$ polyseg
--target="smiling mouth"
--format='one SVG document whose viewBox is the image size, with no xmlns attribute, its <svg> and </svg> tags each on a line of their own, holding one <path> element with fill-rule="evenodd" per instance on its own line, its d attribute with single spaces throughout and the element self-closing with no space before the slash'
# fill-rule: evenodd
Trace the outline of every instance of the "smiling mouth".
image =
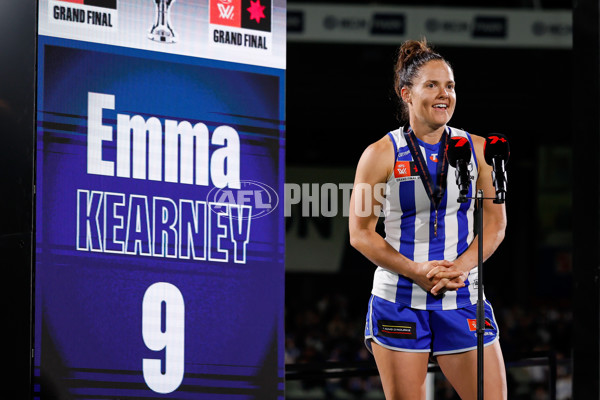
<svg viewBox="0 0 600 400">
<path fill-rule="evenodd" d="M 446 110 L 448 109 L 448 105 L 444 104 L 435 104 L 437 105 L 433 105 L 433 108 L 437 109 Z"/>
</svg>

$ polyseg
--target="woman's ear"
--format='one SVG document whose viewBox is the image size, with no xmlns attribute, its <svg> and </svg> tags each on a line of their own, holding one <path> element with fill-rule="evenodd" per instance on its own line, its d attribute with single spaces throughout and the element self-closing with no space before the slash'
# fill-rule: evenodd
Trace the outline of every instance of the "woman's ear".
<svg viewBox="0 0 600 400">
<path fill-rule="evenodd" d="M 411 100 L 410 97 L 410 91 L 405 85 L 401 90 L 401 95 L 402 99 L 405 103 L 409 104 Z"/>
</svg>

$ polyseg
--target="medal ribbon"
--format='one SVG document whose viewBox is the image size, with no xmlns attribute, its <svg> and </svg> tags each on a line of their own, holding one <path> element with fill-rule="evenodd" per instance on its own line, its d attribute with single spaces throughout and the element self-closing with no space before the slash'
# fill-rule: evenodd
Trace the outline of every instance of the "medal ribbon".
<svg viewBox="0 0 600 400">
<path fill-rule="evenodd" d="M 440 141 L 440 148 L 438 157 L 437 172 L 437 181 L 435 187 L 428 168 L 413 130 L 409 126 L 407 130 L 403 130 L 412 157 L 416 164 L 418 173 L 423 183 L 426 192 L 435 209 L 436 216 L 434 225 L 436 237 L 437 235 L 437 211 L 444 196 L 447 185 L 448 161 L 446 149 L 447 145 L 447 141 L 449 134 L 445 130 Z"/>
</svg>

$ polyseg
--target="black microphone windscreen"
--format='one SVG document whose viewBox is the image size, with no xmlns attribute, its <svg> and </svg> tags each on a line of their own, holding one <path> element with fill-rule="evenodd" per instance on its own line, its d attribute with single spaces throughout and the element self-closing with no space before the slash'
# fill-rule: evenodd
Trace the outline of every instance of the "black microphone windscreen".
<svg viewBox="0 0 600 400">
<path fill-rule="evenodd" d="M 448 139 L 447 150 L 447 154 L 449 163 L 452 167 L 456 168 L 458 160 L 464 160 L 467 162 L 469 162 L 471 158 L 471 146 L 469 141 L 467 138 L 460 136 L 455 136 Z"/>
<path fill-rule="evenodd" d="M 485 160 L 489 165 L 493 165 L 493 159 L 496 158 L 504 161 L 505 165 L 507 162 L 510 154 L 509 143 L 507 139 L 503 134 L 493 133 L 488 136 L 485 141 L 484 148 L 484 154 Z"/>
</svg>

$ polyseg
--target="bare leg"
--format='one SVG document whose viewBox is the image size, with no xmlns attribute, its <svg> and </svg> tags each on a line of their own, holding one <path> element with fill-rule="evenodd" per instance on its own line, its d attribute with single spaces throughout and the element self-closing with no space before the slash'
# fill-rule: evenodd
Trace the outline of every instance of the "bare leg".
<svg viewBox="0 0 600 400">
<path fill-rule="evenodd" d="M 467 352 L 437 356 L 437 360 L 444 374 L 460 396 L 462 400 L 477 400 L 477 351 L 473 350 Z M 499 343 L 497 340 L 495 343 L 484 348 L 484 398 L 487 400 L 507 400 L 506 376 L 504 362 Z"/>
<path fill-rule="evenodd" d="M 389 350 L 372 341 L 372 348 L 384 390 L 386 400 L 424 400 L 426 397 L 426 379 L 428 366 L 429 352 L 405 352 Z"/>
</svg>

